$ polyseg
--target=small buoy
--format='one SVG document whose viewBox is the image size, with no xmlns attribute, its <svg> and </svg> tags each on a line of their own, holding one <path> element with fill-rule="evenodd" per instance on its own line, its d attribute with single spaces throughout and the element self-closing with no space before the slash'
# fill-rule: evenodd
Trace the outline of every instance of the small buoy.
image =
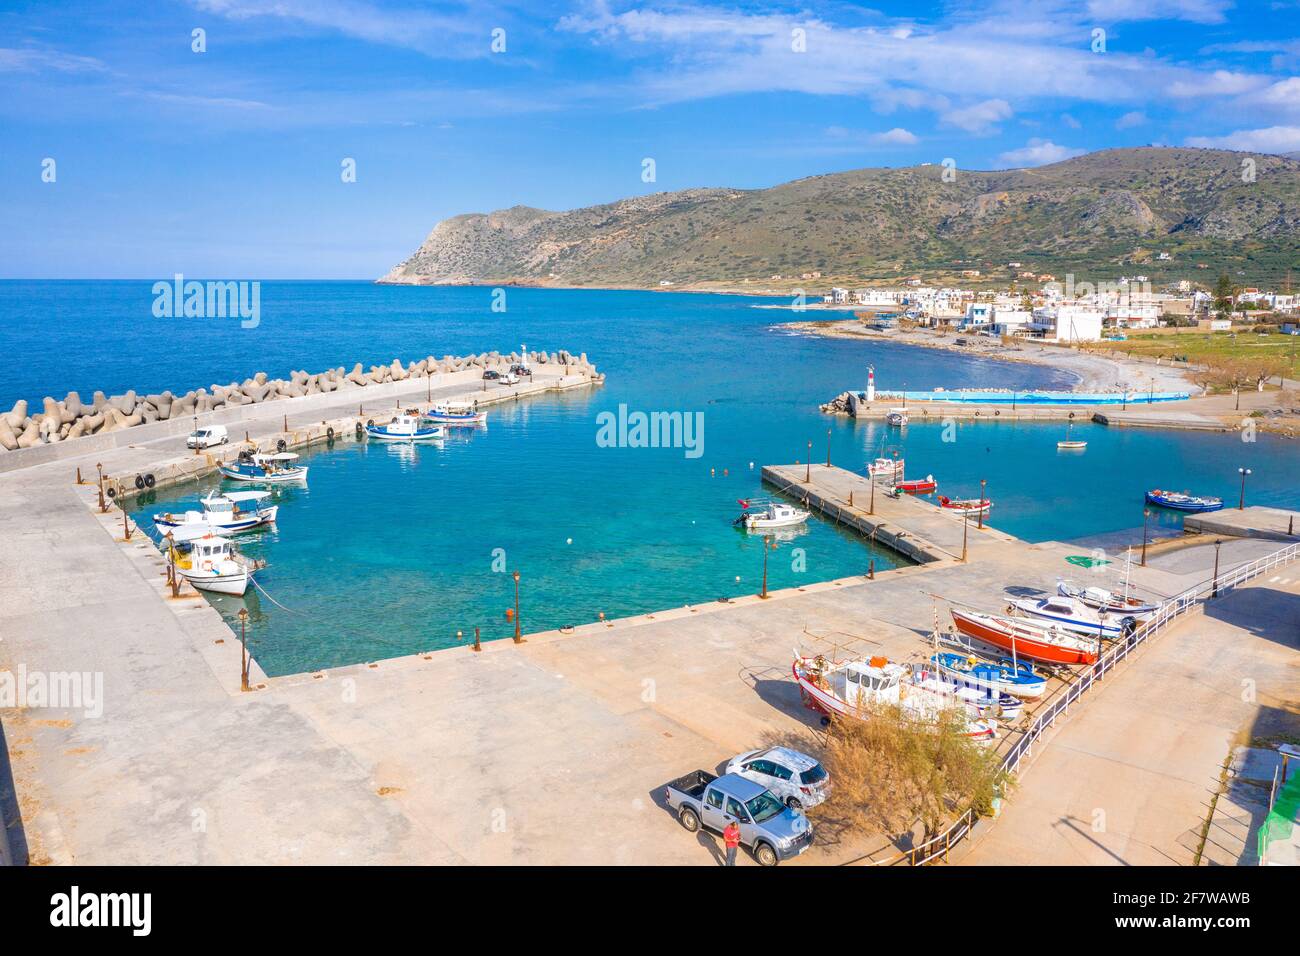
<svg viewBox="0 0 1300 956">
<path fill-rule="evenodd" d="M 711 467 L 710 472 L 711 477 L 715 477 L 716 475 L 716 469 L 712 468 Z"/>
<path fill-rule="evenodd" d="M 574 540 L 570 537 L 566 539 L 566 544 L 571 545 L 573 541 Z"/>
<path fill-rule="evenodd" d="M 598 613 L 598 619 L 602 621 L 604 621 L 605 617 L 605 615 L 603 611 L 599 612 Z"/>
<path fill-rule="evenodd" d="M 739 575 L 738 574 L 735 578 L 736 583 L 739 583 L 740 581 L 741 580 Z"/>
<path fill-rule="evenodd" d="M 749 463 L 749 470 L 753 470 L 755 466 L 755 462 L 751 461 Z"/>
<path fill-rule="evenodd" d="M 505 614 L 506 620 L 513 620 L 514 612 L 512 608 L 507 608 Z"/>
<path fill-rule="evenodd" d="M 724 476 L 728 476 L 729 472 L 729 469 L 724 468 L 723 472 Z"/>
</svg>

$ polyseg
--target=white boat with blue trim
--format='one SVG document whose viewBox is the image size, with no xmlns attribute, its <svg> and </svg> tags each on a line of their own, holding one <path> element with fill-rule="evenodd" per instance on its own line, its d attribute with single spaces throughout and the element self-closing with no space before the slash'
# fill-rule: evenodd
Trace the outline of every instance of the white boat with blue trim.
<svg viewBox="0 0 1300 956">
<path fill-rule="evenodd" d="M 220 473 L 228 479 L 247 482 L 268 483 L 305 482 L 307 475 L 308 467 L 294 464 L 299 455 L 289 452 L 279 452 L 271 454 L 264 454 L 245 450 L 241 452 L 235 461 L 218 465 Z"/>
<path fill-rule="evenodd" d="M 154 523 L 164 534 L 178 529 L 203 528 L 213 533 L 231 534 L 249 531 L 275 522 L 279 505 L 263 505 L 264 501 L 272 495 L 270 491 L 253 491 L 220 493 L 213 491 L 201 500 L 202 511 L 189 510 L 179 513 L 162 513 L 153 515 Z"/>
<path fill-rule="evenodd" d="M 487 412 L 478 410 L 476 404 L 468 402 L 446 402 L 435 405 L 423 415 L 423 420 L 443 425 L 467 427 L 485 424 L 487 420 Z"/>
<path fill-rule="evenodd" d="M 1103 636 L 1114 639 L 1122 637 L 1136 628 L 1138 621 L 1137 616 L 1130 614 L 1109 614 L 1087 606 L 1076 598 L 1059 594 L 1038 598 L 1022 598 L 1011 601 L 1011 610 L 1030 617 L 1050 621 L 1070 631 L 1091 636 Z"/>
<path fill-rule="evenodd" d="M 424 422 L 418 414 L 402 413 L 392 417 L 388 423 L 376 425 L 372 420 L 366 424 L 366 433 L 368 437 L 376 440 L 414 442 L 434 440 L 444 438 L 446 433 L 445 428 Z"/>
<path fill-rule="evenodd" d="M 176 571 L 199 590 L 239 596 L 244 594 L 255 570 L 264 565 L 250 560 L 239 554 L 228 539 L 202 529 L 178 530 L 173 535 L 174 547 L 170 555 Z"/>
</svg>

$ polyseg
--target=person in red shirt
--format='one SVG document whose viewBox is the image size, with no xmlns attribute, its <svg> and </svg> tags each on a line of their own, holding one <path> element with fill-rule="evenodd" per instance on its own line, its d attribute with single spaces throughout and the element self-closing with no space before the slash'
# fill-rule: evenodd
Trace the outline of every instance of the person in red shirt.
<svg viewBox="0 0 1300 956">
<path fill-rule="evenodd" d="M 730 867 L 735 865 L 736 857 L 741 838 L 739 824 L 733 819 L 728 823 L 723 832 L 724 841 L 726 848 L 726 866 Z"/>
</svg>

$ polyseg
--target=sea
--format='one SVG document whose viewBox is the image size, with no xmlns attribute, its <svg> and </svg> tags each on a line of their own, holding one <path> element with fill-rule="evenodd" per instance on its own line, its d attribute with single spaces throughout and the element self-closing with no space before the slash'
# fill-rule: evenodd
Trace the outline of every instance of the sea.
<svg viewBox="0 0 1300 956">
<path fill-rule="evenodd" d="M 514 635 L 518 580 L 518 624 L 523 634 L 758 593 L 827 580 L 896 567 L 905 560 L 817 517 L 763 547 L 763 537 L 733 527 L 742 504 L 767 497 L 758 475 L 762 464 L 828 460 L 854 470 L 881 454 L 904 456 L 909 478 L 933 474 L 945 495 L 975 496 L 985 481 L 994 526 L 1030 541 L 1121 542 L 1142 535 L 1144 490 L 1154 486 L 1239 499 L 1239 468 L 1249 468 L 1247 502 L 1296 507 L 1300 445 L 1277 437 L 1078 425 L 1072 437 L 1089 441 L 1083 453 L 1057 451 L 1062 425 L 1002 422 L 912 423 L 904 430 L 822 414 L 818 406 L 846 390 L 864 388 L 869 364 L 881 389 L 1070 389 L 1075 378 L 1064 370 L 886 342 L 826 338 L 794 333 L 782 325 L 801 316 L 755 307 L 772 301 L 755 297 L 669 292 L 380 286 L 368 282 L 262 281 L 259 322 L 251 329 L 238 318 L 157 318 L 152 281 L 0 281 L 0 353 L 8 358 L 0 387 L 0 409 L 48 395 L 183 391 L 249 377 L 436 356 L 522 349 L 585 353 L 607 377 L 604 385 L 494 406 L 486 428 L 463 431 L 434 446 L 386 446 L 345 439 L 307 451 L 308 485 L 277 490 L 281 518 L 274 528 L 239 538 L 243 551 L 268 563 L 245 598 L 211 598 L 235 628 L 240 608 L 249 610 L 249 644 L 261 667 L 275 676 L 420 652 Z M 152 492 L 133 501 L 133 516 L 148 530 L 152 513 L 192 506 L 217 480 Z M 653 447 L 629 423 L 639 414 L 681 424 L 676 445 Z M 1179 517 L 1162 513 L 1151 520 L 1155 533 L 1176 533 Z"/>
</svg>

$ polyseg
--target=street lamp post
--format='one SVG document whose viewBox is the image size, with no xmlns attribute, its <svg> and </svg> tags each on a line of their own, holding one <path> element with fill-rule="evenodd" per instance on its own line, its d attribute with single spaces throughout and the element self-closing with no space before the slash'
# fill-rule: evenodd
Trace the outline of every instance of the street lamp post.
<svg viewBox="0 0 1300 956">
<path fill-rule="evenodd" d="M 875 477 L 870 472 L 870 467 L 868 470 L 868 476 L 871 494 L 870 492 L 869 514 L 874 515 Z"/>
<path fill-rule="evenodd" d="M 759 598 L 768 599 L 767 586 L 768 554 L 769 547 L 774 539 L 770 536 L 766 535 L 762 537 L 763 543 L 763 565 L 762 588 Z"/>
<path fill-rule="evenodd" d="M 1239 510 L 1244 510 L 1244 490 L 1246 477 L 1252 474 L 1252 470 L 1248 468 L 1238 468 L 1241 479 L 1239 501 Z"/>
<path fill-rule="evenodd" d="M 1143 541 L 1141 555 L 1140 566 L 1146 567 L 1148 535 L 1148 522 L 1150 515 L 1150 509 L 1144 508 Z"/>
<path fill-rule="evenodd" d="M 978 517 L 978 529 L 982 531 L 982 520 L 984 512 L 984 504 L 986 500 L 986 491 L 987 479 L 981 479 L 980 484 L 981 490 L 980 495 Z"/>
<path fill-rule="evenodd" d="M 513 571 L 513 577 L 515 588 L 515 631 L 513 640 L 517 644 L 522 642 L 519 606 L 520 602 L 519 597 L 519 591 L 520 571 Z"/>
<path fill-rule="evenodd" d="M 828 428 L 827 435 L 827 459 L 826 463 L 828 468 L 831 467 L 831 448 L 832 430 Z"/>
<path fill-rule="evenodd" d="M 198 425 L 197 413 L 193 417 L 193 432 L 197 437 Z M 200 452 L 198 439 L 195 436 L 194 453 L 196 457 Z"/>
<path fill-rule="evenodd" d="M 1219 566 L 1221 539 L 1215 540 L 1215 554 L 1214 569 L 1212 581 L 1212 597 L 1217 597 L 1219 584 L 1218 580 Z"/>
<path fill-rule="evenodd" d="M 806 471 L 805 482 L 810 483 L 811 453 L 812 441 L 808 440 L 807 444 L 808 454 L 806 465 Z"/>
<path fill-rule="evenodd" d="M 241 691 L 249 691 L 249 673 L 246 634 L 246 626 L 248 618 L 248 612 L 246 608 L 241 608 L 238 615 L 241 626 Z"/>
<path fill-rule="evenodd" d="M 969 521 L 969 515 L 968 510 L 963 511 L 963 536 L 962 555 L 961 559 L 963 563 L 967 561 L 967 541 Z"/>
</svg>

